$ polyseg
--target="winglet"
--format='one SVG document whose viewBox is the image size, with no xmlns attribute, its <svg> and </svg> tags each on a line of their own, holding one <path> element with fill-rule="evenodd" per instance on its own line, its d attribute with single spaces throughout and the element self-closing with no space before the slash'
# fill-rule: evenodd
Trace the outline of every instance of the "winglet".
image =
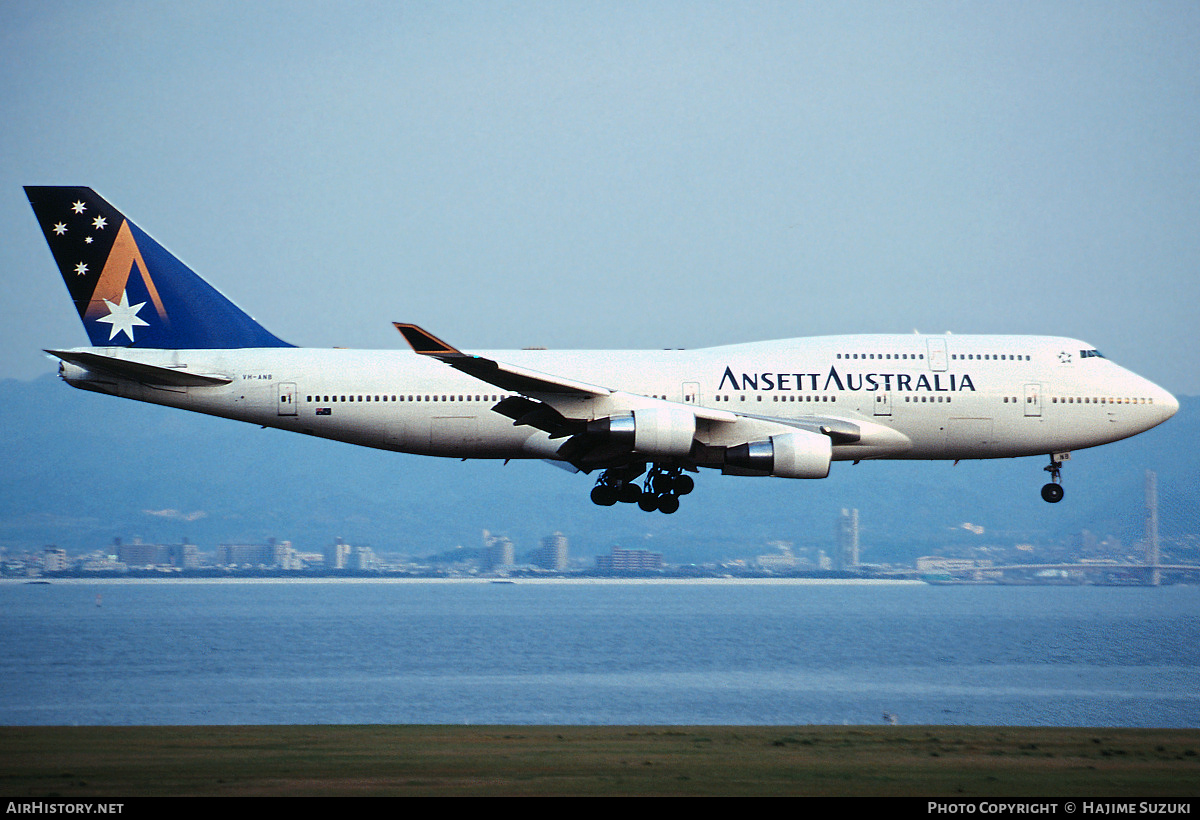
<svg viewBox="0 0 1200 820">
<path fill-rule="evenodd" d="M 466 356 L 462 352 L 415 324 L 394 322 L 394 326 L 404 337 L 416 354 L 437 356 Z"/>
</svg>

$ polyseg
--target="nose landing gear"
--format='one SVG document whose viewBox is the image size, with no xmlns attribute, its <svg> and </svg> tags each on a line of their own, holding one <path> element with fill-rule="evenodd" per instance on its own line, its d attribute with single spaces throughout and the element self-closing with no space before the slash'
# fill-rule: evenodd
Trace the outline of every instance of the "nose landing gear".
<svg viewBox="0 0 1200 820">
<path fill-rule="evenodd" d="M 1069 453 L 1050 454 L 1050 464 L 1043 469 L 1050 473 L 1051 482 L 1044 485 L 1041 490 L 1042 499 L 1049 503 L 1056 503 L 1062 500 L 1064 492 L 1061 482 L 1061 466 L 1063 461 L 1069 459 Z"/>
</svg>

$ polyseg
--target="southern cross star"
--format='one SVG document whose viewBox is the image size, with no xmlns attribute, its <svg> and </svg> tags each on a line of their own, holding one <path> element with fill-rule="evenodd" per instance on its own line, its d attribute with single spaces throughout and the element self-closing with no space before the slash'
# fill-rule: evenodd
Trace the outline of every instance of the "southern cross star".
<svg viewBox="0 0 1200 820">
<path fill-rule="evenodd" d="M 108 300 L 104 300 L 111 312 L 108 316 L 97 319 L 96 322 L 108 323 L 112 326 L 109 338 L 110 341 L 119 333 L 125 333 L 132 344 L 134 340 L 133 331 L 134 326 L 148 326 L 148 323 L 137 316 L 137 312 L 144 306 L 145 302 L 132 306 L 128 304 L 127 292 L 123 290 L 120 303 L 115 304 Z"/>
</svg>

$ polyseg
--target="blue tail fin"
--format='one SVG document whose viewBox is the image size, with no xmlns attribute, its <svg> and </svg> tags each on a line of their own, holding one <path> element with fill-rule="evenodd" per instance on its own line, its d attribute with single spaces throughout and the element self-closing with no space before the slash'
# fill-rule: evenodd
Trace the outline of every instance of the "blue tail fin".
<svg viewBox="0 0 1200 820">
<path fill-rule="evenodd" d="M 142 348 L 183 349 L 271 347 L 290 347 L 253 320 L 92 190 L 85 187 L 26 187 L 25 191 L 93 346 L 124 346 Z"/>
</svg>

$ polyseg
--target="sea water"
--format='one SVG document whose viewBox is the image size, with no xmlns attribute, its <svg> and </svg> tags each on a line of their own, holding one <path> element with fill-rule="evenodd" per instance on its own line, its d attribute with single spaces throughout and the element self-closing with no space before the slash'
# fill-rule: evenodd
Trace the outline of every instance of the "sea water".
<svg viewBox="0 0 1200 820">
<path fill-rule="evenodd" d="M 50 584 L 0 583 L 0 725 L 278 724 L 866 724 L 896 721 L 909 724 L 1200 727 L 1200 587 L 932 586 L 926 584 L 698 581 L 556 582 L 286 580 L 162 581 L 54 581 Z"/>
</svg>

